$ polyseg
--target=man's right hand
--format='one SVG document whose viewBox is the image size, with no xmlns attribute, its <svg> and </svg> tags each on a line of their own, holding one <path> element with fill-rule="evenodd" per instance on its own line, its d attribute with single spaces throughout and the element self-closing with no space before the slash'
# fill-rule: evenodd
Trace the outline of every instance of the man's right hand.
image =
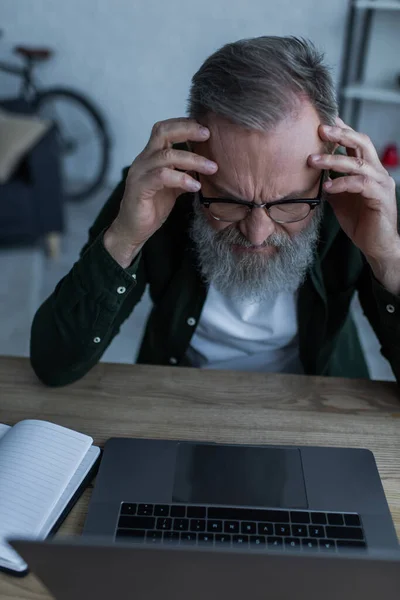
<svg viewBox="0 0 400 600">
<path fill-rule="evenodd" d="M 205 142 L 209 137 L 210 131 L 192 119 L 178 118 L 159 122 L 154 125 L 149 142 L 130 167 L 126 182 L 125 190 L 118 215 L 104 236 L 104 244 L 107 250 L 122 267 L 127 268 L 145 243 L 165 222 L 173 208 L 178 196 L 185 192 L 194 192 L 200 188 L 200 183 L 186 172 L 197 172 L 207 175 L 215 173 L 218 167 L 214 162 L 192 152 L 173 149 L 173 144 L 186 141 Z"/>
</svg>

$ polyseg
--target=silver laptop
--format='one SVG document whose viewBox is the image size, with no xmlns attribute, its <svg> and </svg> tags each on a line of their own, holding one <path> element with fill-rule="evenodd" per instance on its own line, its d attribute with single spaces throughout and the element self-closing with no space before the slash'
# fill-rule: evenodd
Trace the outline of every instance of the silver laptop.
<svg viewBox="0 0 400 600">
<path fill-rule="evenodd" d="M 107 442 L 94 488 L 84 529 L 84 536 L 100 536 L 113 542 L 122 541 L 146 546 L 175 548 L 191 546 L 213 550 L 220 547 L 250 552 L 254 548 L 261 552 L 275 551 L 316 552 L 335 555 L 350 550 L 362 553 L 379 550 L 399 550 L 398 541 L 373 454 L 367 450 L 318 447 L 281 447 L 232 445 L 156 440 L 114 438 Z"/>
<path fill-rule="evenodd" d="M 32 571 L 40 578 L 57 600 L 128 600 L 241 600 L 248 598 L 255 600 L 380 600 L 397 600 L 400 596 L 400 558 L 395 556 L 350 556 L 335 554 L 272 553 L 249 550 L 245 552 L 239 548 L 223 551 L 218 548 L 211 551 L 199 546 L 184 547 L 148 546 L 133 544 L 106 544 L 82 538 L 81 541 L 16 541 L 12 544 L 28 563 Z"/>
</svg>

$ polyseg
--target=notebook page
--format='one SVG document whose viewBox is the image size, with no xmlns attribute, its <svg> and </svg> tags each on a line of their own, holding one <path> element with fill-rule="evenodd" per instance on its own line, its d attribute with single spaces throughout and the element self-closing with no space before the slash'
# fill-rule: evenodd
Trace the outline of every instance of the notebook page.
<svg viewBox="0 0 400 600">
<path fill-rule="evenodd" d="M 9 568 L 15 568 L 15 560 L 20 560 L 24 564 L 22 560 L 14 551 L 12 551 L 13 553 L 12 558 L 14 554 L 14 559 L 11 563 L 10 561 L 5 559 L 0 555 L 0 566 L 3 566 Z M 11 427 L 7 425 L 0 423 L 0 441 Z M 1 443 L 0 445 L 0 453 L 1 451 Z"/>
<path fill-rule="evenodd" d="M 15 560 L 16 553 L 3 541 L 9 536 L 36 537 L 56 505 L 70 480 L 92 444 L 92 438 L 60 426 L 41 421 L 27 420 L 19 423 L 9 430 L 1 440 L 0 463 L 0 556 L 7 560 Z"/>
<path fill-rule="evenodd" d="M 41 530 L 39 536 L 43 538 L 47 537 L 56 522 L 66 506 L 89 472 L 98 457 L 100 453 L 100 447 L 92 446 L 82 461 L 66 488 L 60 499 L 47 520 Z"/>
<path fill-rule="evenodd" d="M 0 440 L 7 432 L 7 431 L 11 429 L 11 427 L 7 425 L 0 423 Z"/>
<path fill-rule="evenodd" d="M 27 564 L 18 554 L 13 548 L 6 543 L 0 540 L 0 566 L 20 572 L 27 570 Z"/>
<path fill-rule="evenodd" d="M 92 446 L 88 452 L 67 486 L 63 494 L 37 537 L 42 539 L 46 538 L 51 531 L 54 525 L 73 496 L 84 480 L 100 454 L 100 448 Z M 10 568 L 16 569 L 23 572 L 28 566 L 22 558 L 8 545 L 7 552 L 8 557 L 13 559 L 12 563 L 5 560 L 0 555 L 0 565 Z"/>
</svg>

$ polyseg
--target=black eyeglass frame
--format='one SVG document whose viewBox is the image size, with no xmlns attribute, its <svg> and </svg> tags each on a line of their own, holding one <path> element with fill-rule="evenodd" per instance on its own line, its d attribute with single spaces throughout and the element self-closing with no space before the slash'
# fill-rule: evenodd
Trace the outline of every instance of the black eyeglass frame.
<svg viewBox="0 0 400 600">
<path fill-rule="evenodd" d="M 322 201 L 323 184 L 325 179 L 325 169 L 321 173 L 320 184 L 317 196 L 314 198 L 310 198 L 278 200 L 273 202 L 260 204 L 253 202 L 249 202 L 242 200 L 238 200 L 230 198 L 218 198 L 204 197 L 200 188 L 199 191 L 199 199 L 201 204 L 207 208 L 210 208 L 210 205 L 214 203 L 234 204 L 246 207 L 248 210 L 248 214 L 239 221 L 232 221 L 224 219 L 220 219 L 211 213 L 211 216 L 216 220 L 224 222 L 239 222 L 247 218 L 253 208 L 261 208 L 266 209 L 271 220 L 280 223 L 282 221 L 277 221 L 271 217 L 269 211 L 271 207 L 288 204 L 308 204 L 310 207 L 310 211 L 306 216 L 294 221 L 286 221 L 281 223 L 289 223 L 298 222 L 305 219 Z M 197 180 L 199 180 L 198 174 L 196 173 Z"/>
</svg>

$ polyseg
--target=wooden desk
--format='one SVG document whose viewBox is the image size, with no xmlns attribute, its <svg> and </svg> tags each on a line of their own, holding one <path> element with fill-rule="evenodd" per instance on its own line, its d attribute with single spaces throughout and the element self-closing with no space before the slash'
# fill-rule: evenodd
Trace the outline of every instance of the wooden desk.
<svg viewBox="0 0 400 600">
<path fill-rule="evenodd" d="M 375 455 L 398 533 L 400 537 L 400 391 L 395 383 L 362 381 L 316 377 L 232 372 L 203 371 L 192 369 L 100 364 L 79 382 L 64 388 L 47 388 L 39 383 L 30 368 L 28 360 L 19 358 L 0 358 L 0 421 L 11 425 L 25 418 L 45 419 L 93 436 L 95 444 L 102 446 L 109 437 L 117 436 L 186 439 L 241 443 L 314 445 L 364 447 L 371 449 Z M 20 579 L 0 574 L 0 600 L 43 600 L 50 597 L 33 575 Z M 81 533 L 92 487 L 90 487 L 72 511 L 59 533 Z"/>
</svg>

